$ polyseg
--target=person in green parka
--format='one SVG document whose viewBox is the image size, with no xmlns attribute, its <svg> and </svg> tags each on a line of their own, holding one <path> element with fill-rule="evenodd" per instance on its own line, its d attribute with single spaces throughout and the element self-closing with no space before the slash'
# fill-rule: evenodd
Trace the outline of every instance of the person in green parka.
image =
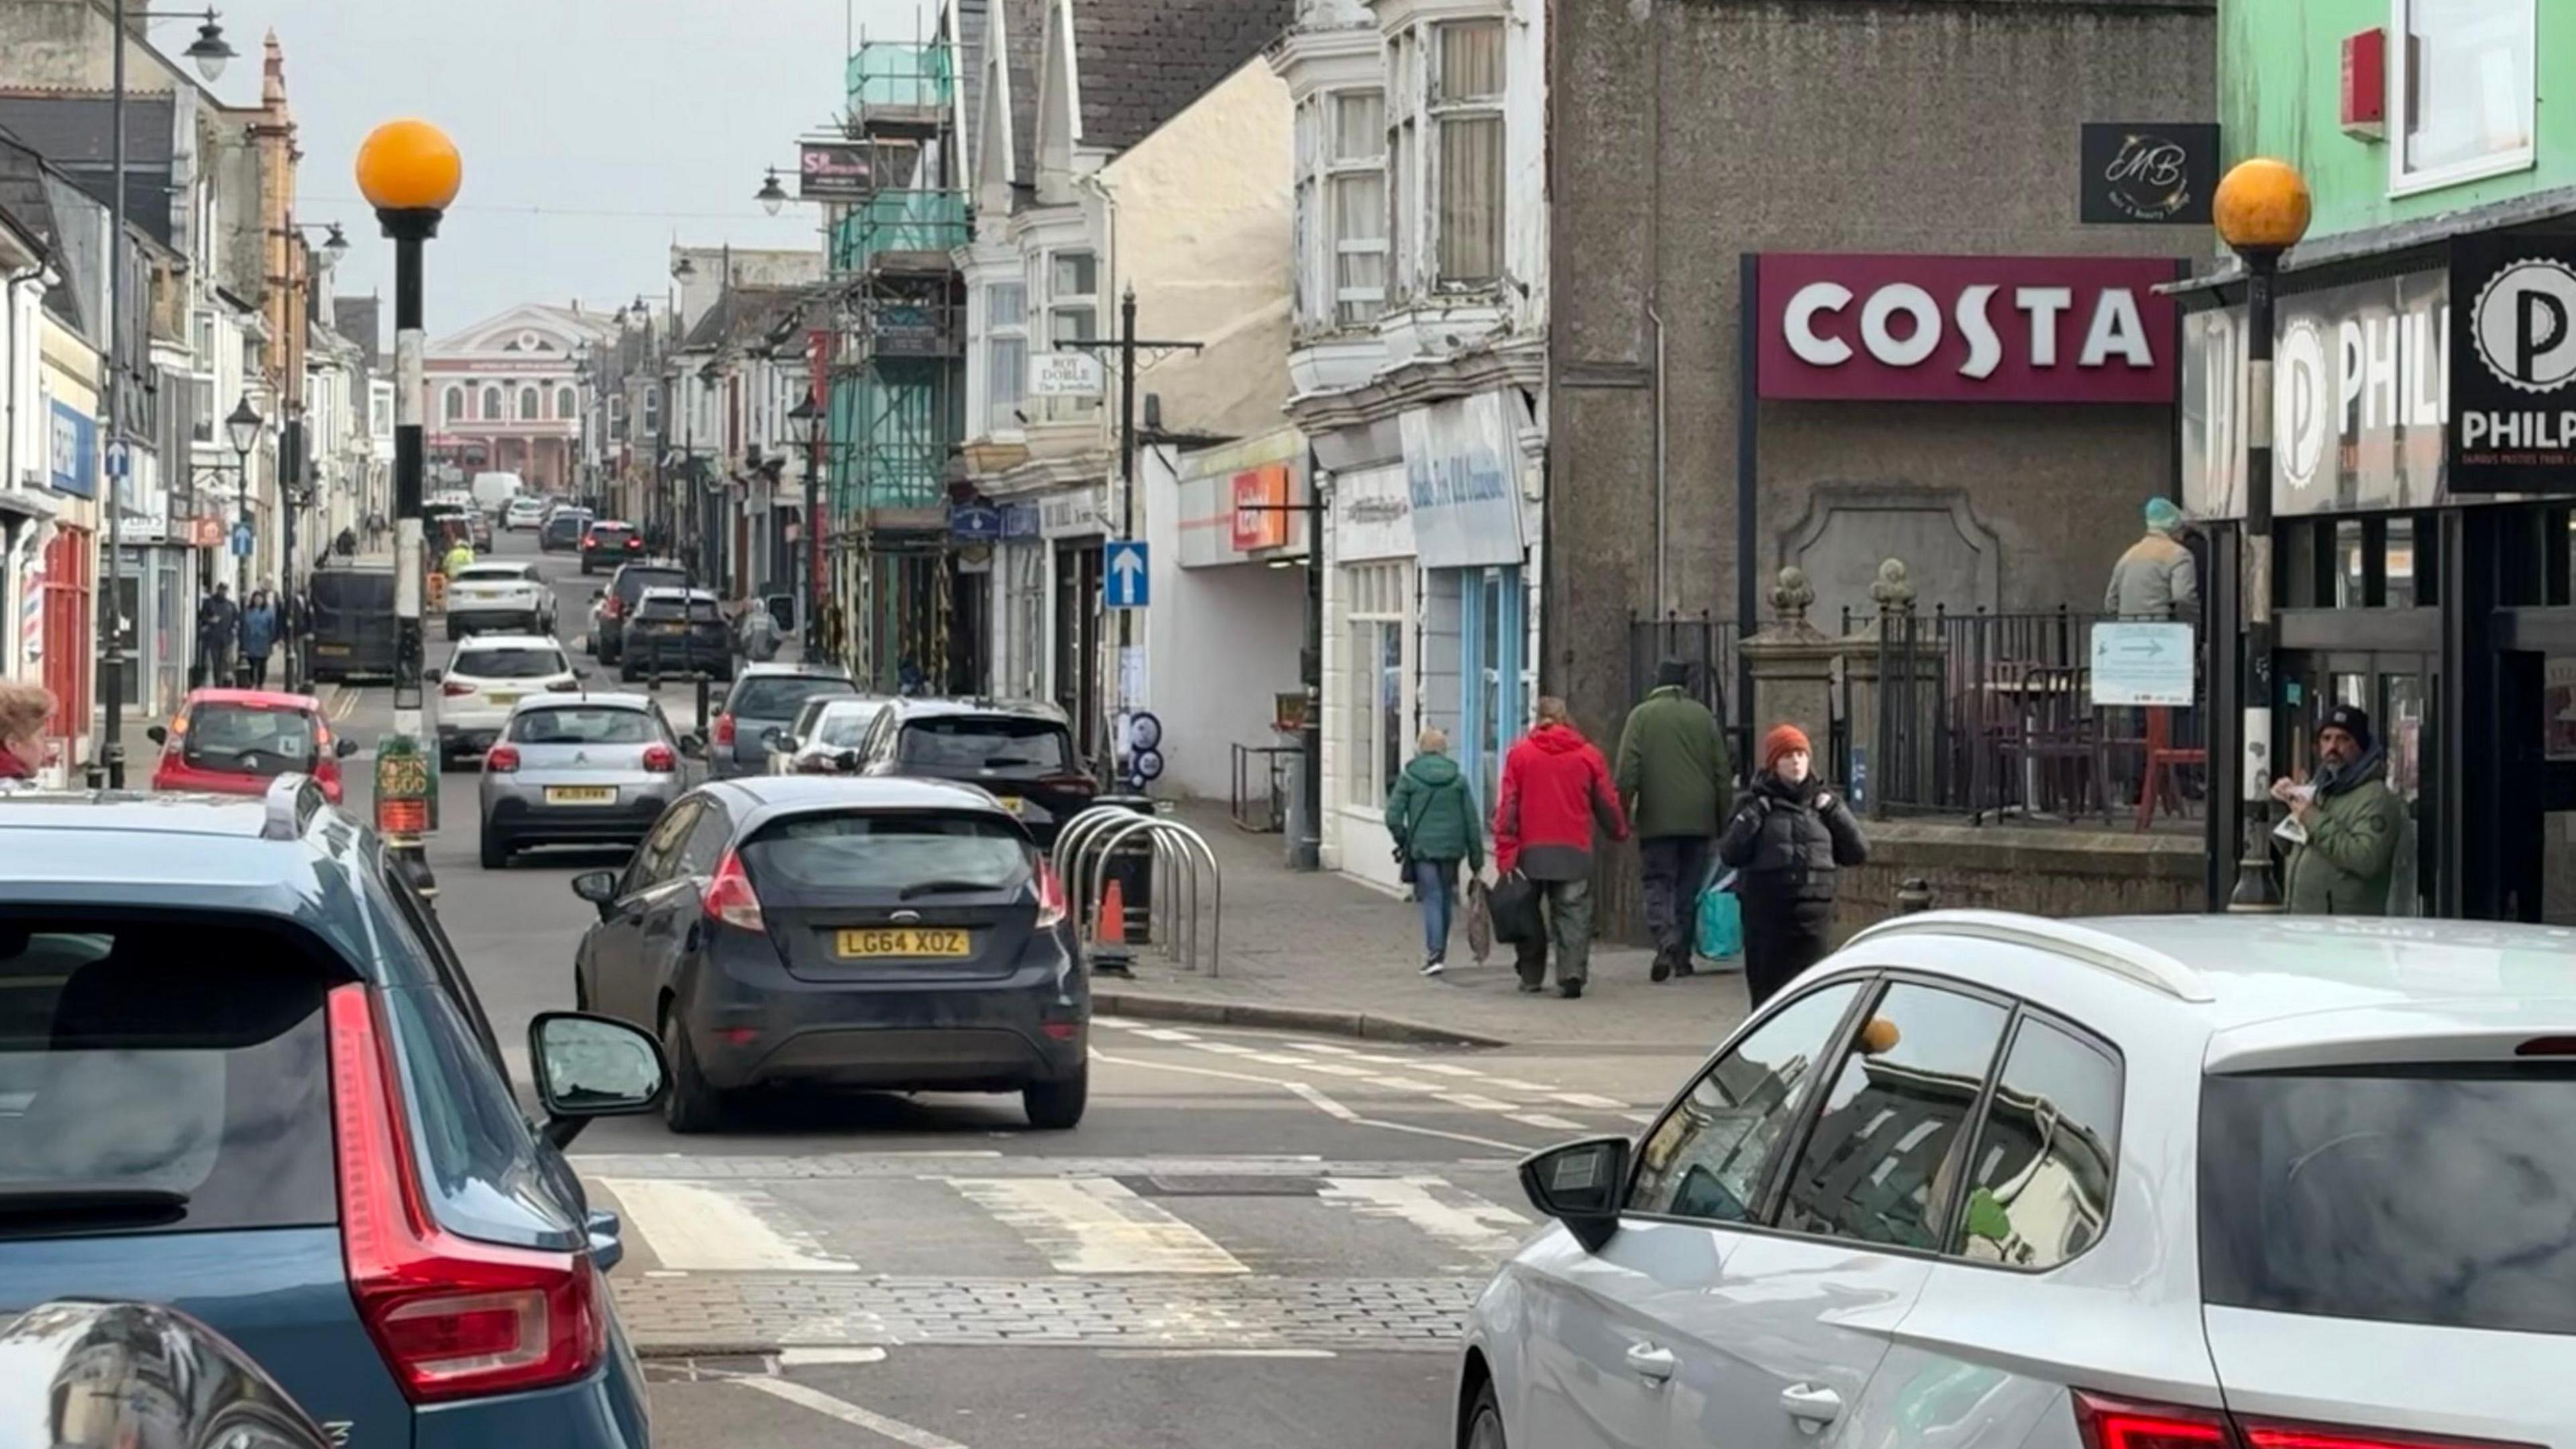
<svg viewBox="0 0 2576 1449">
<path fill-rule="evenodd" d="M 1385 815 L 1399 865 L 1414 887 L 1422 912 L 1425 941 L 1424 976 L 1441 975 L 1457 905 L 1460 861 L 1467 861 L 1478 874 L 1484 869 L 1485 845 L 1481 818 L 1458 765 L 1446 755 L 1448 741 L 1444 731 L 1430 727 L 1421 733 L 1418 755 L 1404 768 L 1388 799 Z"/>
<path fill-rule="evenodd" d="M 2288 805 L 2306 839 L 2294 844 L 2287 864 L 2284 906 L 2291 913 L 2376 916 L 2386 914 L 2397 847 L 2405 832 L 2407 807 L 2387 783 L 2387 760 L 2373 736 L 2369 715 L 2358 707 L 2340 705 L 2329 711 L 2317 732 L 2316 747 L 2321 769 L 2313 784 L 2297 776 L 2275 781 L 2272 797 Z"/>
<path fill-rule="evenodd" d="M 1644 913 L 1656 951 L 1649 975 L 1656 983 L 1691 974 L 1697 893 L 1706 882 L 1712 844 L 1733 809 L 1732 768 L 1721 728 L 1710 709 L 1686 689 L 1691 676 L 1689 662 L 1673 658 L 1660 664 L 1654 690 L 1629 714 L 1617 752 L 1615 785 L 1628 809 L 1640 844 Z"/>
</svg>

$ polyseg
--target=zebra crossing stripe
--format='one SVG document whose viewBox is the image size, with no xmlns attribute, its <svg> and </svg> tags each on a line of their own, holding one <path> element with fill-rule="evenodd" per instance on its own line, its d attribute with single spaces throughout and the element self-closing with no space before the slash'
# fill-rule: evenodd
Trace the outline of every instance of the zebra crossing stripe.
<svg viewBox="0 0 2576 1449">
<path fill-rule="evenodd" d="M 945 1179 L 953 1189 L 999 1221 L 1016 1230 L 1060 1272 L 1072 1274 L 1149 1274 L 1238 1275 L 1251 1271 L 1208 1236 L 1110 1177 L 1057 1179 Z"/>
<path fill-rule="evenodd" d="M 642 1236 L 659 1268 L 684 1272 L 753 1272 L 852 1273 L 859 1270 L 856 1262 L 823 1252 L 802 1234 L 792 1235 L 774 1223 L 784 1212 L 766 1193 L 754 1187 L 673 1180 L 607 1178 L 599 1181 L 625 1212 L 628 1229 Z"/>
<path fill-rule="evenodd" d="M 1489 1260 L 1515 1252 L 1531 1220 L 1433 1176 L 1384 1179 L 1329 1177 L 1318 1195 L 1322 1200 L 1353 1209 L 1359 1216 L 1390 1218 L 1407 1223 L 1447 1245 Z"/>
</svg>

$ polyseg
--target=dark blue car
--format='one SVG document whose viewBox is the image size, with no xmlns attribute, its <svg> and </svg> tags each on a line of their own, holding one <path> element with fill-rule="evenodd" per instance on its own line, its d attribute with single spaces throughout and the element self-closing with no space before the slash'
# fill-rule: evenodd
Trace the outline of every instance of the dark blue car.
<svg viewBox="0 0 2576 1449">
<path fill-rule="evenodd" d="M 649 1442 L 642 1380 L 600 1275 L 619 1256 L 615 1219 L 593 1213 L 560 1149 L 586 1117 L 651 1109 L 665 1088 L 657 1047 L 632 1027 L 572 1014 L 540 1017 L 529 1036 L 543 1120 L 533 1125 L 510 1091 L 501 1050 L 438 923 L 369 831 L 329 807 L 308 781 L 289 776 L 264 798 L 0 795 L 0 1318 L 55 1299 L 134 1299 L 170 1303 L 239 1345 L 342 1442 L 357 1446 L 642 1446 Z"/>
</svg>

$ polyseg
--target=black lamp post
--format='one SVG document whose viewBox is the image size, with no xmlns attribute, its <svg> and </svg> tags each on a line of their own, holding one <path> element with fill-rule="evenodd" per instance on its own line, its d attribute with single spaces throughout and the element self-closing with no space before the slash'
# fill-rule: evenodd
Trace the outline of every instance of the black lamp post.
<svg viewBox="0 0 2576 1449">
<path fill-rule="evenodd" d="M 248 531 L 252 527 L 249 514 L 250 496 L 247 457 L 257 444 L 265 422 L 245 394 L 225 420 L 226 431 L 238 459 L 236 522 L 237 531 Z M 235 549 L 235 592 L 237 600 L 247 596 L 247 553 Z M 227 548 L 232 547 L 232 541 L 227 539 Z"/>
<path fill-rule="evenodd" d="M 789 198 L 781 183 L 777 170 L 773 167 L 768 169 L 763 183 L 754 197 L 762 206 L 766 214 L 773 217 L 778 216 Z"/>
</svg>

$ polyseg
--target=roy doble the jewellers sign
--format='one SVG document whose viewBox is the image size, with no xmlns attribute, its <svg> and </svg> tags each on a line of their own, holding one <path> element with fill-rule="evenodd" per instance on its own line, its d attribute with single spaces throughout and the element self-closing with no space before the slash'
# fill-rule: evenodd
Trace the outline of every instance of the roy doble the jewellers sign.
<svg viewBox="0 0 2576 1449">
<path fill-rule="evenodd" d="M 2451 252 L 2450 443 L 2449 492 L 2576 492 L 2576 241 L 2479 234 L 2454 239 Z"/>
</svg>

